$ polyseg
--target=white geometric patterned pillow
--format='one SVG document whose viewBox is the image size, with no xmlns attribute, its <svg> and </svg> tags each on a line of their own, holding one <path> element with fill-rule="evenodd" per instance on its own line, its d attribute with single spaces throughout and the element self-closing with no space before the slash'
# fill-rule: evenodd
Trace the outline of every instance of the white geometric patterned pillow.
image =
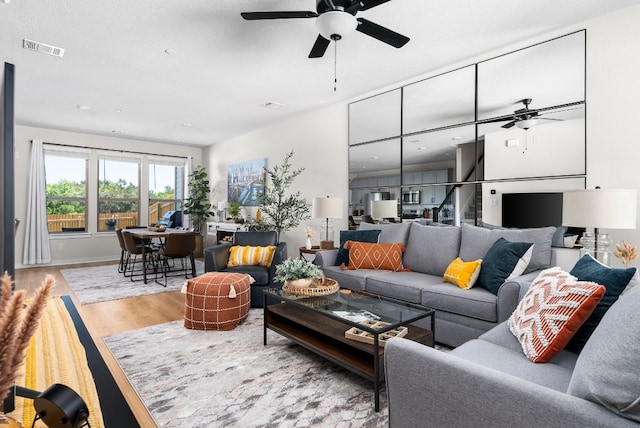
<svg viewBox="0 0 640 428">
<path fill-rule="evenodd" d="M 521 344 L 524 354 L 532 361 L 542 363 L 547 362 L 563 349 L 571 338 L 592 312 L 606 291 L 604 286 L 591 282 L 582 282 L 557 266 L 542 271 L 535 280 L 508 320 L 508 325 L 511 331 Z"/>
</svg>

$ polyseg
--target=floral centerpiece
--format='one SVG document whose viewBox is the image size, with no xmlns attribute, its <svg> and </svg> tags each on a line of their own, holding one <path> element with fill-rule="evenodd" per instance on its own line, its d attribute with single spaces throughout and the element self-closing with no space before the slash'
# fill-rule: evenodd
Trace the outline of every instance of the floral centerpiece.
<svg viewBox="0 0 640 428">
<path fill-rule="evenodd" d="M 306 225 L 305 230 L 305 234 L 306 238 L 305 247 L 307 250 L 311 250 L 312 246 L 312 239 L 314 238 L 315 234 L 315 230 L 312 228 Z"/>
<path fill-rule="evenodd" d="M 307 287 L 312 283 L 314 279 L 323 277 L 322 272 L 318 266 L 306 260 L 299 258 L 288 258 L 280 264 L 276 266 L 275 277 L 273 278 L 277 281 L 284 282 L 289 285 L 299 287 Z"/>
</svg>

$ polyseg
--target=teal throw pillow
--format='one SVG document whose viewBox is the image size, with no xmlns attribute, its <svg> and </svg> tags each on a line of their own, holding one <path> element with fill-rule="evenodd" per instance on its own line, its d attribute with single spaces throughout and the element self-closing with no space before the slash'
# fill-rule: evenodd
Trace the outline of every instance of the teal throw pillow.
<svg viewBox="0 0 640 428">
<path fill-rule="evenodd" d="M 348 265 L 349 259 L 349 251 L 344 248 L 344 244 L 349 240 L 358 242 L 377 243 L 381 230 L 379 229 L 371 230 L 358 230 L 354 231 L 344 230 L 340 231 L 340 243 L 336 260 L 335 265 L 338 266 L 342 264 Z"/>
<path fill-rule="evenodd" d="M 501 237 L 493 244 L 484 257 L 479 277 L 476 286 L 480 286 L 497 295 L 500 286 L 506 281 L 514 278 L 523 274 L 530 262 L 533 250 L 533 244 L 525 242 L 511 242 Z"/>
<path fill-rule="evenodd" d="M 618 298 L 633 278 L 636 272 L 636 268 L 611 268 L 599 262 L 588 254 L 580 258 L 569 274 L 576 276 L 579 281 L 588 281 L 597 283 L 605 286 L 606 290 L 604 295 L 590 316 L 579 329 L 567 345 L 566 349 L 578 353 L 580 352 L 606 312 L 616 302 Z"/>
</svg>

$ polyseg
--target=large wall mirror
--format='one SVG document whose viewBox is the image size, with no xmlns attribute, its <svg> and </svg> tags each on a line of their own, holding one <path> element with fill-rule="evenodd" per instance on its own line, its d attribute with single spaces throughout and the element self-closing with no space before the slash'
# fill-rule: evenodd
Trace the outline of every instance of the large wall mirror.
<svg viewBox="0 0 640 428">
<path fill-rule="evenodd" d="M 451 224 L 488 222 L 500 226 L 503 193 L 529 192 L 557 192 L 584 187 L 586 174 L 585 69 L 585 30 L 574 33 L 408 85 L 349 105 L 349 141 L 350 213 L 357 222 L 383 220 L 371 218 L 373 201 L 380 199 L 394 199 L 397 203 L 397 217 L 385 221 L 414 221 Z"/>
</svg>

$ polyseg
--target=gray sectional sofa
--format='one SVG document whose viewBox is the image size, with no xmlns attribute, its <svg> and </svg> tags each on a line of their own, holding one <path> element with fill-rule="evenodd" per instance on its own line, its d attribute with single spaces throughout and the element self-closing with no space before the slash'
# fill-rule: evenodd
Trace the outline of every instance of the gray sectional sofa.
<svg viewBox="0 0 640 428">
<path fill-rule="evenodd" d="M 343 270 L 336 264 L 337 250 L 319 251 L 315 259 L 327 277 L 337 280 L 341 288 L 366 291 L 436 309 L 435 324 L 435 341 L 454 347 L 479 336 L 507 319 L 511 314 L 530 284 L 541 270 L 550 266 L 555 261 L 551 245 L 553 234 L 557 231 L 554 227 L 530 229 L 488 229 L 464 224 L 460 227 L 449 226 L 445 227 L 422 225 L 415 223 L 406 222 L 393 224 L 361 224 L 360 229 L 380 229 L 379 243 L 402 242 L 407 250 L 403 256 L 403 264 L 409 268 L 410 272 L 399 272 L 367 269 L 355 270 Z M 509 241 L 534 243 L 533 253 L 530 264 L 523 275 L 506 282 L 500 287 L 497 294 L 476 286 L 468 290 L 443 281 L 443 276 L 450 262 L 459 256 L 464 262 L 483 258 L 491 247 L 501 236 Z M 424 328 L 431 328 L 425 320 Z"/>
<path fill-rule="evenodd" d="M 640 378 L 637 371 L 640 363 L 640 287 L 635 287 L 621 296 L 608 310 L 586 343 L 579 355 L 566 350 L 562 351 L 547 363 L 533 363 L 525 357 L 520 344 L 504 322 L 478 338 L 446 353 L 400 338 L 391 339 L 385 349 L 386 385 L 389 403 L 389 426 L 399 428 L 420 426 L 470 428 L 559 427 L 569 428 L 604 427 L 640 427 Z"/>
</svg>

